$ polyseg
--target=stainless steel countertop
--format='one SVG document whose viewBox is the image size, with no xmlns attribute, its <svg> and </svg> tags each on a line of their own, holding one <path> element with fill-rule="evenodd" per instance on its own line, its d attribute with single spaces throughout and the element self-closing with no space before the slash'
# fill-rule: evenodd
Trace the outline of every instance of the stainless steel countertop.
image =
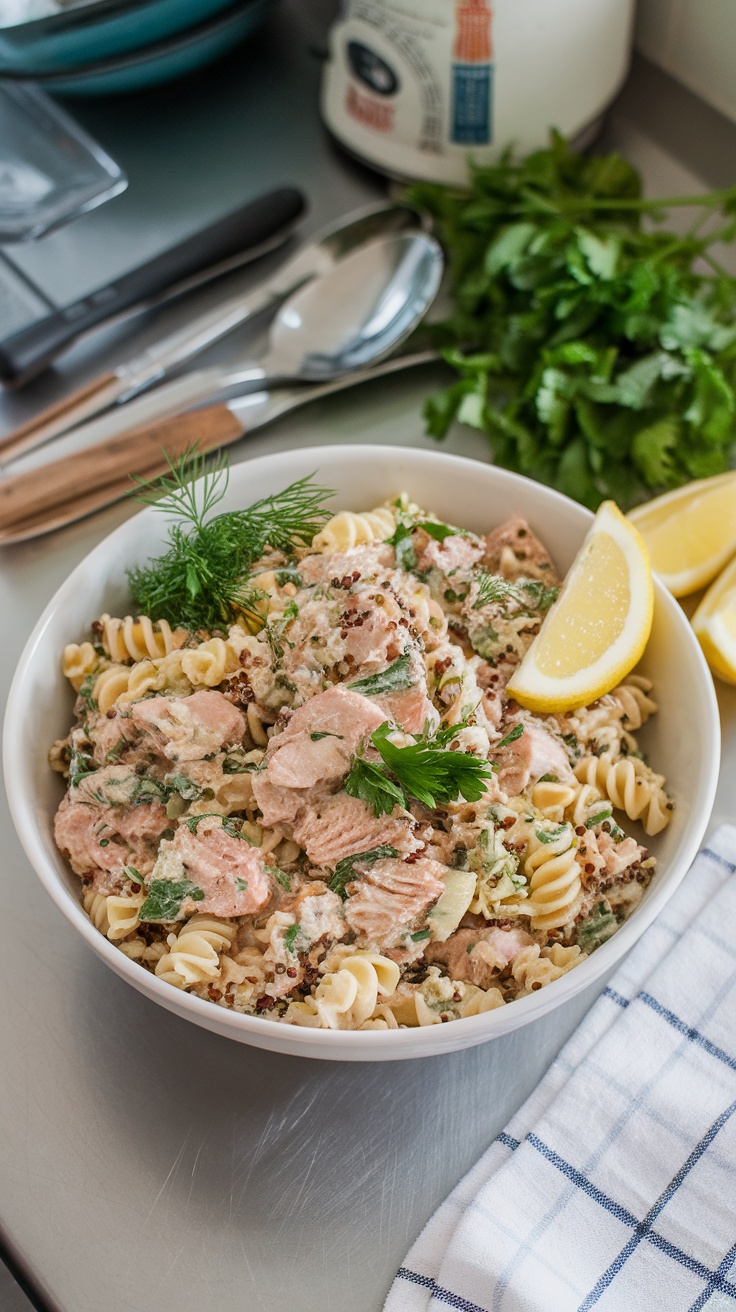
<svg viewBox="0 0 736 1312">
<path fill-rule="evenodd" d="M 429 1215 L 529 1093 L 594 999 L 600 985 L 537 1024 L 483 1047 L 432 1061 L 360 1066 L 302 1061 L 242 1047 L 188 1025 L 133 992 L 94 959 L 48 899 L 26 863 L 5 808 L 1 814 L 5 916 L 0 923 L 2 1088 L 0 1220 L 8 1250 L 45 1308 L 62 1312 L 179 1312 L 182 1307 L 246 1309 L 255 1312 L 298 1306 L 302 1312 L 376 1312 L 405 1251 Z M 233 205 L 283 180 L 301 183 L 313 198 L 308 230 L 382 193 L 382 182 L 336 152 L 319 126 L 316 109 L 317 63 L 306 49 L 298 0 L 255 43 L 197 80 L 130 100 L 74 106 L 74 111 L 125 166 L 132 182 L 127 194 L 22 255 L 28 269 L 54 296 L 81 293 Z M 610 120 L 608 133 L 643 168 L 654 193 L 732 179 L 736 129 L 652 70 L 639 67 Z M 321 441 L 424 444 L 419 407 L 434 378 L 431 369 L 413 377 L 392 379 L 306 410 L 235 449 L 235 459 Z M 0 600 L 5 636 L 0 653 L 4 688 L 39 611 L 78 560 L 133 509 L 125 505 L 38 543 L 3 551 Z M 3 430 L 159 329 L 145 322 L 108 332 L 101 355 L 82 345 L 29 397 L 6 398 L 0 407 Z M 726 733 L 723 777 L 713 822 L 731 818 L 736 765 L 736 691 L 719 689 Z M 487 460 L 481 435 L 466 430 L 452 435 L 446 449 Z M 212 289 L 165 313 L 172 324 L 216 297 Z M 0 1308 L 16 1311 L 25 1300 L 5 1276 L 0 1279 Z M 692 169 L 697 145 L 697 123 L 706 146 Z"/>
</svg>

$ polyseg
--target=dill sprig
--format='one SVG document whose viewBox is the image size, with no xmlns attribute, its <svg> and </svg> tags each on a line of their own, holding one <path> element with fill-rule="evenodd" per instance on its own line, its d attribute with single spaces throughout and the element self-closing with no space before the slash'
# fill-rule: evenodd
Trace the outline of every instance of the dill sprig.
<svg viewBox="0 0 736 1312">
<path fill-rule="evenodd" d="M 127 571 L 132 597 L 141 614 L 193 629 L 209 629 L 231 622 L 239 612 L 251 612 L 259 597 L 247 573 L 267 547 L 287 551 L 296 546 L 307 546 L 329 516 L 323 503 L 335 493 L 312 482 L 313 475 L 296 481 L 281 492 L 261 499 L 247 509 L 212 514 L 227 492 L 230 462 L 223 456 L 207 469 L 204 453 L 188 450 L 177 462 L 169 461 L 169 472 L 153 484 L 139 484 L 139 498 L 171 518 L 166 551 L 143 566 Z"/>
<path fill-rule="evenodd" d="M 510 598 L 526 609 L 531 609 L 542 612 L 548 610 L 557 597 L 559 591 L 558 587 L 545 585 L 541 580 L 531 579 L 520 579 L 513 582 L 481 570 L 478 575 L 478 592 L 472 609 L 479 609 L 487 605 Z"/>
</svg>

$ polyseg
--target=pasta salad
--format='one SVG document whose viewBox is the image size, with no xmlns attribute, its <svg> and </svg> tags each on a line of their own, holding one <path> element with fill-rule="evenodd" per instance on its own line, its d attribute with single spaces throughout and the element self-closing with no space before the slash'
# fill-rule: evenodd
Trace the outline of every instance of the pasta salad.
<svg viewBox="0 0 736 1312">
<path fill-rule="evenodd" d="M 663 783 L 640 752 L 635 733 L 657 709 L 649 680 L 636 673 L 593 705 L 564 714 L 532 715 L 507 695 L 505 686 L 558 594 L 559 580 L 552 559 L 528 523 L 515 515 L 483 536 L 439 520 L 404 496 L 366 513 L 327 513 L 322 492 L 305 481 L 249 511 L 211 516 L 219 491 L 170 531 L 169 553 L 130 575 L 133 597 L 149 614 L 95 619 L 88 639 L 63 650 L 63 669 L 76 694 L 73 728 L 51 749 L 50 762 L 67 783 L 55 820 L 55 841 L 81 882 L 83 905 L 95 926 L 125 955 L 167 983 L 237 1012 L 301 1026 L 368 1030 L 441 1023 L 502 1007 L 560 978 L 608 939 L 635 907 L 652 875 L 654 860 L 639 840 L 664 828 L 673 809 Z M 184 485 L 166 504 L 182 514 Z"/>
</svg>

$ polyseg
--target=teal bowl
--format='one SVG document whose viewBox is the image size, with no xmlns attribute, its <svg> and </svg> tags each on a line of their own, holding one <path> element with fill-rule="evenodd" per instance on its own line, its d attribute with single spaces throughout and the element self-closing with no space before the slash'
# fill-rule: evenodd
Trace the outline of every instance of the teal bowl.
<svg viewBox="0 0 736 1312">
<path fill-rule="evenodd" d="M 76 10 L 0 30 L 0 77 L 31 79 L 41 83 L 45 89 L 72 95 L 100 95 L 140 89 L 184 75 L 214 59 L 246 37 L 259 25 L 273 0 L 165 0 L 103 0 Z"/>
</svg>

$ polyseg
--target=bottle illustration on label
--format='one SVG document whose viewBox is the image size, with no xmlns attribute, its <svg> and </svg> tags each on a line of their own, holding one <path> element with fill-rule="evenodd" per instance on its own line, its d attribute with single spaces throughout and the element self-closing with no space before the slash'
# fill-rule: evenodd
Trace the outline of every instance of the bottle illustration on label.
<svg viewBox="0 0 736 1312">
<path fill-rule="evenodd" d="M 492 10 L 487 0 L 456 0 L 456 33 L 453 51 L 452 78 L 451 139 L 456 144 L 488 144 L 493 140 L 492 117 L 493 72 L 491 32 Z"/>
</svg>

